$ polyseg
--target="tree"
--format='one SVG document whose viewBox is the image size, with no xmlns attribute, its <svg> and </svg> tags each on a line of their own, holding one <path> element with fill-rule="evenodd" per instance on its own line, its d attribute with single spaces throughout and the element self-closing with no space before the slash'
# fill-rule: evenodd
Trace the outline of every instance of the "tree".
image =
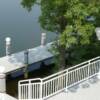
<svg viewBox="0 0 100 100">
<path fill-rule="evenodd" d="M 32 6 L 36 3 L 36 0 L 22 0 L 21 5 L 25 8 L 30 12 L 32 10 Z"/>
<path fill-rule="evenodd" d="M 41 6 L 41 15 L 39 19 L 41 26 L 46 30 L 54 32 L 58 34 L 58 38 L 54 46 L 55 50 L 60 54 L 56 57 L 60 59 L 58 59 L 58 65 L 62 68 L 60 69 L 64 69 L 66 65 L 66 56 L 67 58 L 67 62 L 70 56 L 71 57 L 73 56 L 75 59 L 75 52 L 77 49 L 77 51 L 81 49 L 79 48 L 85 49 L 81 52 L 79 54 L 77 58 L 82 56 L 83 58 L 84 53 L 88 52 L 86 50 L 85 48 L 89 46 L 90 45 L 92 41 L 91 38 L 95 36 L 94 33 L 95 35 L 94 31 L 97 23 L 95 23 L 95 21 L 98 15 L 100 14 L 100 0 L 64 0 L 41 0 L 40 4 Z M 89 18 L 93 16 L 94 20 L 94 21 L 88 21 Z"/>
</svg>

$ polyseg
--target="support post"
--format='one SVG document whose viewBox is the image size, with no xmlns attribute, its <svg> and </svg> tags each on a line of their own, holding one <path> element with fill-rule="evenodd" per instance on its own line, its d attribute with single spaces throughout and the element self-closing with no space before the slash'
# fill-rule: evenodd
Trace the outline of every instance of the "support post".
<svg viewBox="0 0 100 100">
<path fill-rule="evenodd" d="M 38 100 L 43 100 L 42 97 L 42 87 L 43 83 L 41 79 L 40 88 L 40 99 Z"/>
<path fill-rule="evenodd" d="M 24 61 L 25 65 L 24 72 L 24 78 L 26 78 L 27 80 L 28 76 L 28 58 L 29 60 L 28 56 L 29 52 L 28 50 L 25 50 L 24 55 Z"/>
<path fill-rule="evenodd" d="M 99 71 L 97 75 L 98 79 L 100 79 L 100 69 L 99 67 Z"/>
<path fill-rule="evenodd" d="M 65 92 L 68 93 L 68 70 L 67 68 L 66 75 L 66 87 Z"/>
<path fill-rule="evenodd" d="M 6 93 L 6 74 L 4 72 L 5 68 L 2 66 L 0 66 L 0 93 Z"/>
<path fill-rule="evenodd" d="M 90 75 L 90 61 L 88 61 L 88 78 Z"/>
<path fill-rule="evenodd" d="M 6 37 L 5 39 L 6 43 L 6 56 L 9 56 L 11 53 L 11 38 L 10 37 Z"/>
<path fill-rule="evenodd" d="M 31 79 L 29 82 L 28 89 L 30 89 L 26 92 L 28 92 L 28 99 L 31 100 L 32 98 L 32 91 L 31 91 L 32 89 L 31 84 Z"/>
</svg>

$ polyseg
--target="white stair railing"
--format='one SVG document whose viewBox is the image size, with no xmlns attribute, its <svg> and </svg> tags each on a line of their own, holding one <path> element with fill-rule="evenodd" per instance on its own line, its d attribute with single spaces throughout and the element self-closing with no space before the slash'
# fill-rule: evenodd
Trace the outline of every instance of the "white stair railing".
<svg viewBox="0 0 100 100">
<path fill-rule="evenodd" d="M 19 81 L 18 87 L 18 91 L 19 99 L 22 100 L 26 100 L 37 99 L 42 98 L 41 93 L 42 95 L 42 80 L 39 78 L 35 78 L 37 79 L 32 79 Z"/>
<path fill-rule="evenodd" d="M 31 79 L 27 80 L 19 81 L 19 99 L 23 100 L 27 99 L 26 100 L 34 99 L 33 100 L 37 99 L 40 100 L 40 99 L 42 100 L 47 98 L 65 89 L 75 85 L 76 84 L 77 84 L 94 76 L 97 74 L 98 74 L 100 67 L 100 57 L 95 57 L 97 58 L 92 59 L 77 65 L 64 70 L 57 73 L 49 76 L 45 78 L 41 79 L 40 78 L 36 79 Z"/>
</svg>

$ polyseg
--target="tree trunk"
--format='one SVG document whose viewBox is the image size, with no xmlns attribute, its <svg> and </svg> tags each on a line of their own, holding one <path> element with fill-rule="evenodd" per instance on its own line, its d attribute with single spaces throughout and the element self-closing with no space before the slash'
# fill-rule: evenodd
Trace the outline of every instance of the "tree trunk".
<svg viewBox="0 0 100 100">
<path fill-rule="evenodd" d="M 59 49 L 59 57 L 58 62 L 59 70 L 61 70 L 65 69 L 66 65 L 66 51 L 65 46 L 59 46 L 58 51 Z"/>
</svg>

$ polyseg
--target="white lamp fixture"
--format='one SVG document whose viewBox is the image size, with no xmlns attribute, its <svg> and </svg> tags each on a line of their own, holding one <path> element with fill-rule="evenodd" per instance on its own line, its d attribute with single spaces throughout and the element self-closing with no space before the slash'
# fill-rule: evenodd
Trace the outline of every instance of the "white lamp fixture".
<svg viewBox="0 0 100 100">
<path fill-rule="evenodd" d="M 98 40 L 100 40 L 100 27 L 97 27 L 95 30 Z M 98 77 L 100 80 L 100 70 L 99 68 Z"/>
<path fill-rule="evenodd" d="M 11 40 L 11 38 L 10 37 L 6 37 L 6 39 L 5 39 L 7 44 L 10 44 Z"/>
</svg>

